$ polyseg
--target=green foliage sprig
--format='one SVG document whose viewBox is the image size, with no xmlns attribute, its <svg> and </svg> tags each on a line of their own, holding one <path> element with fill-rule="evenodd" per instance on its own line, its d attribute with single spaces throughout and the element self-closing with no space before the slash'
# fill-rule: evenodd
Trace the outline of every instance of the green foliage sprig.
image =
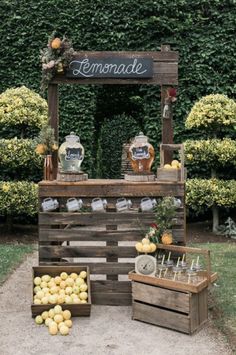
<svg viewBox="0 0 236 355">
<path fill-rule="evenodd" d="M 56 140 L 55 141 L 55 136 L 54 129 L 52 128 L 48 125 L 44 125 L 41 130 L 38 137 L 34 140 L 37 145 L 35 149 L 35 152 L 38 154 L 43 155 L 52 154 L 52 152 L 58 150 L 58 146 Z"/>
<path fill-rule="evenodd" d="M 172 197 L 164 197 L 163 199 L 159 200 L 156 207 L 155 208 L 155 222 L 157 225 L 157 231 L 159 239 L 165 231 L 172 228 L 173 224 L 173 218 L 175 217 L 176 213 L 176 208 L 175 199 Z"/>
<path fill-rule="evenodd" d="M 46 89 L 49 82 L 54 77 L 56 73 L 63 73 L 65 68 L 67 67 L 71 60 L 73 56 L 74 52 L 71 41 L 64 36 L 61 41 L 60 37 L 55 37 L 56 31 L 52 31 L 54 32 L 49 36 L 47 47 L 41 50 L 42 76 L 41 84 L 41 88 L 42 92 Z"/>
</svg>

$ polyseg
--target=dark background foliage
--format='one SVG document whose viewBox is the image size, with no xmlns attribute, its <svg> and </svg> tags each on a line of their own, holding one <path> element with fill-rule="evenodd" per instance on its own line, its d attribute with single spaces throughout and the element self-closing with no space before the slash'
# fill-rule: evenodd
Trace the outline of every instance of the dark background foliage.
<svg viewBox="0 0 236 355">
<path fill-rule="evenodd" d="M 233 97 L 236 89 L 235 78 L 236 71 L 234 55 L 236 51 L 235 33 L 236 21 L 234 0 L 171 0 L 146 1 L 128 0 L 117 1 L 111 0 L 97 0 L 91 1 L 79 0 L 37 0 L 1 0 L 0 5 L 1 20 L 0 25 L 1 40 L 0 57 L 0 92 L 10 87 L 24 85 L 39 92 L 41 74 L 39 52 L 47 43 L 48 36 L 55 28 L 60 36 L 65 34 L 72 40 L 74 49 L 79 50 L 138 50 L 151 51 L 159 50 L 162 43 L 170 44 L 172 49 L 180 51 L 178 100 L 174 109 L 175 133 L 175 143 L 181 142 L 187 138 L 198 138 L 198 133 L 184 131 L 184 123 L 185 117 L 196 100 L 209 93 L 223 93 Z M 99 138 L 105 121 L 123 113 L 137 121 L 137 126 L 141 126 L 156 149 L 161 139 L 160 92 L 158 87 L 138 86 L 133 87 L 121 86 L 84 86 L 68 87 L 64 86 L 60 90 L 60 140 L 72 130 L 79 134 L 86 150 L 86 158 L 82 167 L 91 175 L 96 176 L 96 162 Z M 114 140 L 109 144 L 117 150 Z"/>
</svg>

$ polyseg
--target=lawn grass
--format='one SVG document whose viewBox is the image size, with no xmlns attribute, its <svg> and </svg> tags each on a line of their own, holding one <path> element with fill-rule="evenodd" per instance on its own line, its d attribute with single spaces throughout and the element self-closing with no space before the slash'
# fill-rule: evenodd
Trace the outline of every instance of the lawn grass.
<svg viewBox="0 0 236 355">
<path fill-rule="evenodd" d="M 5 279 L 6 279 L 8 275 L 14 268 L 18 266 L 21 261 L 23 260 L 25 255 L 32 252 L 33 250 L 33 246 L 31 245 L 24 245 L 4 244 L 0 244 L 0 284 L 2 284 Z"/>
<path fill-rule="evenodd" d="M 234 350 L 236 350 L 236 243 L 229 242 L 227 243 L 214 243 L 194 244 L 194 246 L 210 249 L 211 253 L 211 259 L 212 271 L 216 271 L 218 274 L 218 278 L 211 290 L 210 307 L 212 310 L 214 322 L 228 337 Z"/>
</svg>

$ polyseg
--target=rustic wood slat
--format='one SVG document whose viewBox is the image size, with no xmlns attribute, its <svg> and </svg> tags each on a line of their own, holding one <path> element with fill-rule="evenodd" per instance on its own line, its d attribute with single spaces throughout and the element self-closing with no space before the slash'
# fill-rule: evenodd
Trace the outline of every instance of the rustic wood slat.
<svg viewBox="0 0 236 355">
<path fill-rule="evenodd" d="M 92 213 L 88 212 L 84 213 L 74 212 L 75 213 L 61 212 L 43 212 L 39 214 L 39 225 L 91 225 L 89 226 L 96 225 L 115 224 L 119 225 L 124 224 L 128 224 L 132 227 L 137 227 L 139 220 L 144 224 L 148 224 L 152 223 L 155 219 L 154 213 L 150 213 L 146 212 L 142 213 L 132 212 L 118 213 L 114 212 L 96 213 L 97 212 Z M 180 213 L 176 215 L 181 217 L 173 220 L 173 225 L 183 225 L 183 215 L 184 214 Z"/>
<path fill-rule="evenodd" d="M 170 311 L 146 304 L 141 303 L 134 301 L 133 304 L 133 319 L 135 319 L 152 324 L 153 324 L 180 331 L 185 333 L 189 333 L 189 316 L 181 313 Z"/>
<path fill-rule="evenodd" d="M 98 293 L 96 292 L 92 293 L 92 304 L 102 305 L 121 306 L 128 306 L 132 304 L 131 292 L 127 293 L 109 293 L 103 292 L 105 293 L 100 292 Z"/>
<path fill-rule="evenodd" d="M 39 241 L 100 241 L 110 241 L 114 240 L 119 241 L 137 241 L 144 236 L 143 235 L 142 231 L 138 229 L 134 230 L 110 231 L 94 231 L 81 229 L 44 229 L 40 228 L 39 233 Z M 179 231 L 177 229 L 177 235 Z M 181 229 L 179 234 L 181 234 Z"/>
<path fill-rule="evenodd" d="M 138 197 L 140 198 L 148 196 L 152 197 L 172 196 L 184 196 L 184 183 L 178 182 L 133 182 L 122 180 L 109 180 L 101 179 L 94 180 L 89 180 L 81 182 L 74 182 L 74 183 L 54 181 L 51 182 L 45 181 L 39 183 L 39 197 L 64 197 L 68 198 L 77 196 L 82 198 L 84 197 L 88 198 L 101 197 Z"/>
<path fill-rule="evenodd" d="M 189 293 L 174 291 L 162 288 L 144 284 L 137 282 L 132 282 L 132 296 L 134 300 L 139 301 L 157 306 L 159 306 L 170 309 L 188 314 L 189 312 L 189 297 L 190 299 Z"/>
<path fill-rule="evenodd" d="M 50 246 L 43 246 L 39 245 L 39 254 L 40 258 L 47 259 L 59 258 L 76 257 L 91 257 L 95 258 L 108 257 L 131 258 L 137 255 L 136 251 L 134 247 L 121 247 L 95 246 L 97 247 L 91 246 L 84 247 L 52 245 Z"/>
<path fill-rule="evenodd" d="M 95 293 L 130 293 L 131 291 L 131 282 L 129 281 L 122 281 L 102 280 L 97 280 L 95 281 L 91 281 L 91 290 L 92 294 Z"/>
</svg>

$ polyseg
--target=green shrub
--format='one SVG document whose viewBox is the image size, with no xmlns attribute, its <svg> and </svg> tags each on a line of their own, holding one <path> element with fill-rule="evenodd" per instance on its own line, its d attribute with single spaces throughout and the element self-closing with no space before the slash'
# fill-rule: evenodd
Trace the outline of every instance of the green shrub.
<svg viewBox="0 0 236 355">
<path fill-rule="evenodd" d="M 185 124 L 188 129 L 194 128 L 198 128 L 202 129 L 207 128 L 214 132 L 215 135 L 217 131 L 221 131 L 223 126 L 228 127 L 236 124 L 236 104 L 234 100 L 230 99 L 225 95 L 219 94 L 212 94 L 201 98 L 200 100 L 195 103 L 190 112 L 186 120 Z"/>
<path fill-rule="evenodd" d="M 99 170 L 103 178 L 121 178 L 121 169 L 122 147 L 123 143 L 127 143 L 133 137 L 138 134 L 140 128 L 138 122 L 134 119 L 123 114 L 122 115 L 114 116 L 111 120 L 107 120 L 102 127 L 99 142 L 99 157 L 98 161 L 100 165 Z"/>
<path fill-rule="evenodd" d="M 205 210 L 205 207 L 209 208 L 213 207 L 214 204 L 219 207 L 235 207 L 236 203 L 236 180 L 229 180 L 207 179 L 196 179 L 187 179 L 186 184 L 186 202 L 187 206 L 194 210 L 195 212 L 200 213 Z"/>
<path fill-rule="evenodd" d="M 0 181 L 0 216 L 18 216 L 22 215 L 35 216 L 38 210 L 38 188 L 37 184 L 32 183 L 23 181 L 13 182 L 6 182 Z"/>
<path fill-rule="evenodd" d="M 17 136 L 22 138 L 31 137 L 37 133 L 40 129 L 48 120 L 47 115 L 47 103 L 41 96 L 24 86 L 23 86 L 18 88 L 8 89 L 0 95 L 0 136 L 5 137 L 10 137 Z"/>
<path fill-rule="evenodd" d="M 43 158 L 35 153 L 35 144 L 33 140 L 27 139 L 22 139 L 14 138 L 12 139 L 0 139 L 0 180 L 29 180 L 38 181 L 42 178 L 43 168 Z"/>
</svg>

